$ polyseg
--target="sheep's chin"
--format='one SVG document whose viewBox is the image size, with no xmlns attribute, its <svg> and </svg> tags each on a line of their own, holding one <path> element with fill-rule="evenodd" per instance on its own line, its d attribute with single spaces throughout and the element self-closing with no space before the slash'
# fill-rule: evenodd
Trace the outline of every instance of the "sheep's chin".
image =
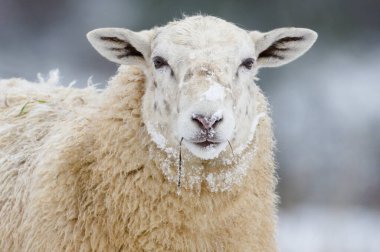
<svg viewBox="0 0 380 252">
<path fill-rule="evenodd" d="M 184 141 L 183 145 L 195 156 L 201 159 L 205 160 L 209 160 L 217 158 L 222 151 L 226 149 L 228 143 L 226 142 L 215 144 L 206 147 L 202 147 L 196 144 L 189 141 L 184 140 Z"/>
</svg>

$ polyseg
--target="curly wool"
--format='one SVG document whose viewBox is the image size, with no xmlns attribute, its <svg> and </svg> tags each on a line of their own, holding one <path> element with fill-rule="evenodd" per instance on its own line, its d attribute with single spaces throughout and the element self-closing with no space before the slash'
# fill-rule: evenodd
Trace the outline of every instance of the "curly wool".
<svg viewBox="0 0 380 252">
<path fill-rule="evenodd" d="M 167 165 L 171 171 L 177 169 L 177 160 L 168 162 L 167 153 L 156 146 L 148 134 L 141 115 L 141 103 L 144 92 L 144 75 L 138 68 L 122 67 L 103 92 L 91 87 L 80 89 L 69 88 L 45 82 L 37 84 L 18 79 L 0 80 L 0 251 L 275 251 L 276 196 L 274 191 L 276 182 L 273 148 L 274 144 L 267 102 L 258 87 L 254 86 L 259 104 L 258 112 L 266 114 L 258 123 L 254 139 L 240 155 L 240 161 L 249 160 L 249 167 L 240 185 L 234 185 L 230 191 L 212 192 L 204 184 L 197 190 L 182 189 L 178 196 L 176 185 L 164 175 L 162 166 Z M 205 161 L 204 170 L 209 165 Z"/>
</svg>

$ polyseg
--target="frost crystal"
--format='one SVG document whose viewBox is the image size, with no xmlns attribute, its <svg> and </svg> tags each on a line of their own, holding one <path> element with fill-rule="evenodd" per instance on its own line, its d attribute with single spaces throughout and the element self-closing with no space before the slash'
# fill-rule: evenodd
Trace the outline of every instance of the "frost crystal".
<svg viewBox="0 0 380 252">
<path fill-rule="evenodd" d="M 214 83 L 214 84 L 210 86 L 208 90 L 206 92 L 202 94 L 202 98 L 208 101 L 211 101 L 222 100 L 225 98 L 225 94 L 224 89 L 220 84 Z"/>
<path fill-rule="evenodd" d="M 163 150 L 167 153 L 169 157 L 174 157 L 176 156 L 176 152 L 173 148 L 169 147 L 167 147 L 167 140 L 163 135 L 158 132 L 157 131 L 154 125 L 147 123 L 147 130 L 152 139 L 156 144 L 159 149 Z"/>
<path fill-rule="evenodd" d="M 154 126 L 150 124 L 147 124 L 147 128 L 148 132 L 152 138 L 152 139 L 157 145 L 160 149 L 165 149 L 167 142 L 167 141 L 164 136 L 157 132 Z"/>
<path fill-rule="evenodd" d="M 235 154 L 238 155 L 239 155 L 250 145 L 253 140 L 256 130 L 258 124 L 261 118 L 263 118 L 265 115 L 265 113 L 259 113 L 254 119 L 252 123 L 252 124 L 249 135 L 248 139 L 245 143 L 241 145 L 235 150 Z"/>
</svg>

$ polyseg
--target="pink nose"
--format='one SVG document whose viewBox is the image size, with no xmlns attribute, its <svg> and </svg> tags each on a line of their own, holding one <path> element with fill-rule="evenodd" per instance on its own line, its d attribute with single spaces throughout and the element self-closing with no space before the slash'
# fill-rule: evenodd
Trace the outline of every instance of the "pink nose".
<svg viewBox="0 0 380 252">
<path fill-rule="evenodd" d="M 193 114 L 192 116 L 192 120 L 197 123 L 200 128 L 205 130 L 209 130 L 216 126 L 221 120 L 222 122 L 223 116 L 221 115 L 217 115 L 207 116 L 199 114 Z"/>
</svg>

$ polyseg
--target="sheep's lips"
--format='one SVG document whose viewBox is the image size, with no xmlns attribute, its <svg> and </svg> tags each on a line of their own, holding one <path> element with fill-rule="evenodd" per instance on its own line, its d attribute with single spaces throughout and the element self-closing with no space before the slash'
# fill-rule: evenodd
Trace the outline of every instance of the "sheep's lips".
<svg viewBox="0 0 380 252">
<path fill-rule="evenodd" d="M 193 155 L 205 160 L 208 160 L 213 159 L 218 157 L 221 152 L 225 149 L 227 145 L 227 141 L 221 142 L 208 139 L 207 139 L 200 141 L 194 141 L 186 139 L 184 139 L 184 145 Z"/>
<path fill-rule="evenodd" d="M 223 143 L 221 142 L 220 142 L 208 139 L 204 139 L 206 140 L 190 141 L 194 144 L 201 147 L 206 148 L 212 148 L 218 146 L 216 145 Z"/>
</svg>

